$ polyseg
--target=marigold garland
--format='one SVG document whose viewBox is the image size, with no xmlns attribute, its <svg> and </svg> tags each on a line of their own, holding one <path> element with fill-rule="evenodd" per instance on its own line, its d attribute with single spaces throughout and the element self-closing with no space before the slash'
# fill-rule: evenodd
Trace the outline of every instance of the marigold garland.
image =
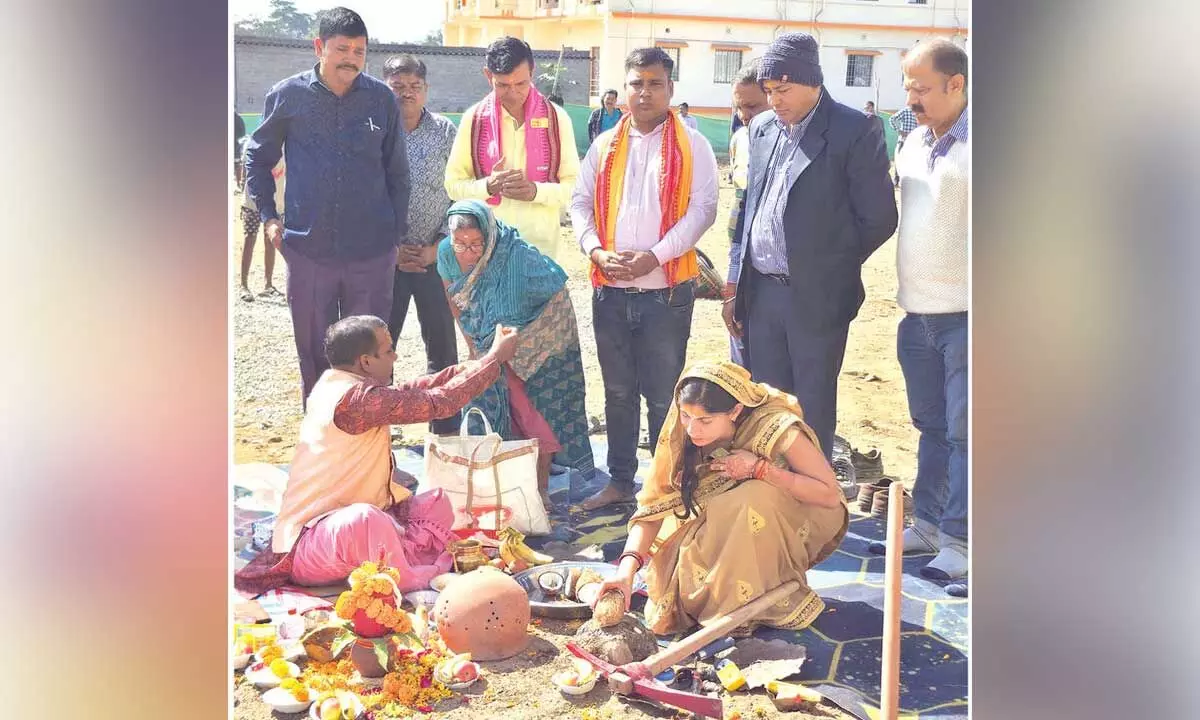
<svg viewBox="0 0 1200 720">
<path fill-rule="evenodd" d="M 401 576 L 398 570 L 369 560 L 352 571 L 349 577 L 350 590 L 341 593 L 335 604 L 335 614 L 341 619 L 352 620 L 359 611 L 363 611 L 367 618 L 398 633 L 411 632 L 412 624 L 407 613 L 396 607 L 397 589 Z M 392 603 L 384 602 L 391 597 Z"/>
</svg>

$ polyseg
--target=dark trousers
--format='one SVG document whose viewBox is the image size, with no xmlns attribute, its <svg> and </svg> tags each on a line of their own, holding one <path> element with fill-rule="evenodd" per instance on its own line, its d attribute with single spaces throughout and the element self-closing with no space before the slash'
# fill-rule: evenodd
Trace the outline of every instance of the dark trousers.
<svg viewBox="0 0 1200 720">
<path fill-rule="evenodd" d="M 434 374 L 457 363 L 457 351 L 454 320 L 451 313 L 442 281 L 435 264 L 428 267 L 424 273 L 395 271 L 393 289 L 392 304 L 388 323 L 394 346 L 399 349 L 398 344 L 411 301 L 415 302 L 418 321 L 420 325 L 427 361 L 427 373 Z M 429 426 L 432 432 L 439 435 L 457 434 L 461 420 L 460 413 L 451 417 L 432 421 Z"/>
<path fill-rule="evenodd" d="M 753 356 L 751 371 L 753 379 L 794 395 L 799 402 L 806 422 L 815 432 L 827 459 L 831 459 L 836 426 L 837 382 L 843 361 L 849 325 L 821 331 L 810 330 L 800 323 L 791 288 L 778 280 L 756 273 L 752 268 L 747 271 L 755 274 L 746 310 L 745 334 L 748 352 Z"/>
<path fill-rule="evenodd" d="M 613 483 L 631 490 L 638 466 L 637 449 L 641 417 L 640 398 L 646 398 L 651 448 L 655 447 L 673 397 L 675 385 L 684 368 L 694 306 L 694 288 L 690 281 L 671 289 L 643 292 L 627 292 L 623 288 L 602 287 L 595 290 L 593 296 L 593 323 L 605 392 L 605 408 L 608 442 L 608 469 Z"/>
<path fill-rule="evenodd" d="M 287 299 L 291 311 L 295 341 L 298 353 L 303 391 L 302 399 L 306 409 L 307 397 L 322 373 L 329 367 L 324 350 L 324 339 L 328 327 L 339 318 L 355 315 L 373 315 L 381 319 L 387 318 L 391 310 L 393 286 L 393 276 L 397 255 L 396 247 L 378 257 L 360 261 L 313 260 L 294 251 L 284 244 L 281 251 L 288 266 Z"/>
</svg>

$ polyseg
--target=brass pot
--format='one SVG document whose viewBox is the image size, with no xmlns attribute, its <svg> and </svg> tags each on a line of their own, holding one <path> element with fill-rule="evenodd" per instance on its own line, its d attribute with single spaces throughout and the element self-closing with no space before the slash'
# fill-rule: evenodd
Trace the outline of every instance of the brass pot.
<svg viewBox="0 0 1200 720">
<path fill-rule="evenodd" d="M 482 545 L 478 540 L 468 539 L 456 542 L 452 547 L 452 554 L 456 572 L 463 574 L 470 572 L 488 563 L 488 559 L 484 553 Z"/>
</svg>

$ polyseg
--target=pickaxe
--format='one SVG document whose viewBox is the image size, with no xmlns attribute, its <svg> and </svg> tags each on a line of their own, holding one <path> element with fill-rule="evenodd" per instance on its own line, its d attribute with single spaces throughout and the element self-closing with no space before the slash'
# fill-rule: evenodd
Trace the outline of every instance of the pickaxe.
<svg viewBox="0 0 1200 720">
<path fill-rule="evenodd" d="M 686 637 L 681 639 L 642 661 L 630 663 L 617 667 L 598 658 L 572 643 L 566 645 L 567 650 L 578 657 L 589 661 L 605 676 L 612 691 L 624 695 L 635 694 L 645 698 L 669 704 L 704 717 L 722 718 L 723 710 L 721 699 L 672 689 L 655 680 L 656 675 L 755 617 L 782 599 L 797 592 L 801 586 L 797 580 L 791 580 L 773 589 Z"/>
</svg>

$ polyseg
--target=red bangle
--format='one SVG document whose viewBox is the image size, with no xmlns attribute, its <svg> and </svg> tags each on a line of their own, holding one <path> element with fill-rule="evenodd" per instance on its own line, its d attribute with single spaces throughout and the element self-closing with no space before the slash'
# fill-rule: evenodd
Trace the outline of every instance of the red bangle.
<svg viewBox="0 0 1200 720">
<path fill-rule="evenodd" d="M 643 554 L 635 551 L 625 551 L 618 557 L 617 564 L 619 566 L 622 560 L 626 557 L 631 557 L 638 561 L 638 568 L 639 572 L 645 565 L 648 559 Z"/>
<path fill-rule="evenodd" d="M 768 461 L 764 458 L 760 458 L 756 464 L 754 470 L 754 479 L 762 480 L 766 477 L 768 466 Z"/>
</svg>

